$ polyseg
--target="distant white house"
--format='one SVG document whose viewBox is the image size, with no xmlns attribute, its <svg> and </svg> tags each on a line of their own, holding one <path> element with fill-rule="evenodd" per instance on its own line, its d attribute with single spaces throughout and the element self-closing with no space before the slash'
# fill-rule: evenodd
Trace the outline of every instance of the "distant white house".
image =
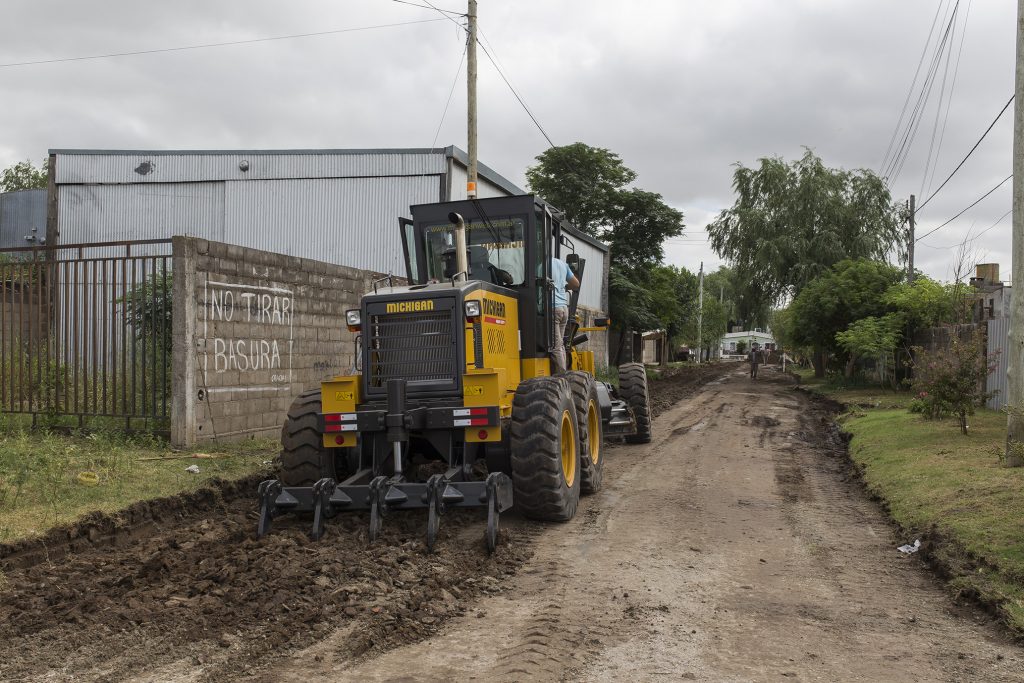
<svg viewBox="0 0 1024 683">
<path fill-rule="evenodd" d="M 757 328 L 749 331 L 735 331 L 727 333 L 721 338 L 721 356 L 725 356 L 741 354 L 738 348 L 740 342 L 744 342 L 743 347 L 743 353 L 749 351 L 752 345 L 756 343 L 761 349 L 772 351 L 776 350 L 776 342 L 770 330 Z"/>
</svg>

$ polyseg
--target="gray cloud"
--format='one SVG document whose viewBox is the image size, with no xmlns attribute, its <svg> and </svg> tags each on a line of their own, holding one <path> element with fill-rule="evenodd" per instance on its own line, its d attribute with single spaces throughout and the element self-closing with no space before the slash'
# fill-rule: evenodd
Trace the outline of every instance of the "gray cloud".
<svg viewBox="0 0 1024 683">
<path fill-rule="evenodd" d="M 732 164 L 777 154 L 793 159 L 808 145 L 831 166 L 879 168 L 936 9 L 936 1 L 812 0 L 629 3 L 597 0 L 495 2 L 480 0 L 481 26 L 510 78 L 558 145 L 579 140 L 615 150 L 640 174 L 638 185 L 658 192 L 687 215 L 687 240 L 666 245 L 670 261 L 695 269 L 701 259 L 714 268 L 719 258 L 694 240 L 717 211 L 731 204 Z M 41 159 L 47 148 L 279 148 L 428 146 L 432 141 L 463 49 L 454 25 L 444 21 L 379 30 L 166 54 L 0 69 L 0 167 L 24 158 Z M 432 12 L 381 0 L 335 2 L 246 0 L 161 3 L 16 0 L 5 4 L 0 30 L 0 63 L 212 42 L 435 18 Z M 1015 4 L 1010 0 L 972 2 L 958 78 L 932 186 L 936 187 L 980 135 L 1013 90 Z M 481 52 L 480 147 L 482 160 L 517 182 L 546 144 Z M 920 215 L 919 234 L 942 223 L 1010 173 L 1010 111 L 960 173 Z M 1009 185 L 918 246 L 918 264 L 935 277 L 948 277 L 953 245 L 992 224 L 1009 208 Z M 893 192 L 901 199 L 920 191 L 935 112 L 930 108 Z M 465 91 L 461 79 L 437 144 L 465 145 Z M 979 237 L 977 249 L 1009 273 L 1010 220 Z M 440 6 L 460 9 L 460 0 Z"/>
</svg>

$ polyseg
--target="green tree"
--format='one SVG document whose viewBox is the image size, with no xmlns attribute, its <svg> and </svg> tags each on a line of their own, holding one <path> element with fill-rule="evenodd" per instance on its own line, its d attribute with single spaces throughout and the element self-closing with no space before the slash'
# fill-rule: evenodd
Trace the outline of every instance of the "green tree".
<svg viewBox="0 0 1024 683">
<path fill-rule="evenodd" d="M 846 331 L 852 322 L 871 316 L 880 317 L 891 311 L 884 301 L 884 295 L 903 275 L 902 271 L 888 264 L 866 259 L 841 261 L 804 287 L 788 307 L 791 318 L 790 336 L 795 344 L 814 348 L 815 376 L 824 376 L 825 366 L 824 353 L 836 354 L 849 359 L 851 355 L 835 341 L 837 333 Z M 852 364 L 847 363 L 847 373 L 852 372 Z"/>
<path fill-rule="evenodd" d="M 884 303 L 903 314 L 910 331 L 952 322 L 956 293 L 954 284 L 946 286 L 923 275 L 918 275 L 912 284 L 904 282 L 894 284 L 883 296 Z"/>
<path fill-rule="evenodd" d="M 613 261 L 609 283 L 609 308 L 614 325 L 619 331 L 679 327 L 675 304 L 663 313 L 666 299 L 657 292 L 672 291 L 676 286 L 665 272 L 656 272 L 664 257 L 662 244 L 666 238 L 680 235 L 684 228 L 682 212 L 668 206 L 659 194 L 625 186 L 637 178 L 634 171 L 625 166 L 618 155 L 605 149 L 576 144 L 549 149 L 537 157 L 538 163 L 526 170 L 530 190 L 565 212 L 567 218 L 578 228 L 608 243 Z"/>
<path fill-rule="evenodd" d="M 47 162 L 45 160 L 39 168 L 35 168 L 29 160 L 25 160 L 9 167 L 0 172 L 0 192 L 9 192 L 28 189 L 46 189 L 48 182 Z"/>
<path fill-rule="evenodd" d="M 526 177 L 530 190 L 565 212 L 566 216 L 575 227 L 593 236 L 598 236 L 601 228 L 607 224 L 617 201 L 617 194 L 636 178 L 636 173 L 624 165 L 620 157 L 607 149 L 592 147 L 580 142 L 569 145 L 551 148 L 536 157 L 538 164 L 527 169 Z"/>
<path fill-rule="evenodd" d="M 698 284 L 697 277 L 685 269 L 672 266 L 662 265 L 652 267 L 646 280 L 651 303 L 651 309 L 658 322 L 657 327 L 665 330 L 673 343 L 680 336 L 692 318 L 696 315 L 698 296 Z"/>
<path fill-rule="evenodd" d="M 902 338 L 901 330 L 905 322 L 905 317 L 899 313 L 890 313 L 881 317 L 869 316 L 855 321 L 848 326 L 847 330 L 836 334 L 836 343 L 849 354 L 851 366 L 859 358 L 865 356 L 875 359 L 880 384 L 885 385 L 890 373 L 895 370 L 895 352 Z M 891 377 L 895 381 L 895 374 Z"/>
<path fill-rule="evenodd" d="M 864 258 L 885 260 L 893 248 L 901 248 L 905 242 L 901 211 L 893 205 L 890 193 L 883 180 L 869 170 L 850 171 L 827 167 L 808 149 L 800 160 L 788 163 L 779 157 L 760 158 L 758 168 L 748 168 L 740 164 L 734 173 L 733 184 L 737 197 L 733 207 L 722 212 L 708 227 L 712 246 L 718 254 L 731 262 L 741 280 L 758 285 L 751 293 L 766 299 L 758 305 L 769 307 L 786 294 L 797 295 L 809 283 L 842 260 Z"/>
</svg>

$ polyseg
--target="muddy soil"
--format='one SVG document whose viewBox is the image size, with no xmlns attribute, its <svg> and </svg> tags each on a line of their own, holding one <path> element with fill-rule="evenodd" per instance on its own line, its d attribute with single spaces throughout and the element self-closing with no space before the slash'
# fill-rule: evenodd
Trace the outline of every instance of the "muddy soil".
<svg viewBox="0 0 1024 683">
<path fill-rule="evenodd" d="M 842 443 L 825 410 L 793 389 L 789 379 L 766 371 L 753 383 L 738 366 L 726 375 L 685 373 L 650 383 L 657 417 L 652 445 L 607 447 L 605 490 L 583 500 L 574 521 L 546 526 L 503 515 L 502 544 L 493 558 L 482 548 L 483 514 L 471 510 L 445 516 L 437 555 L 422 550 L 425 514 L 405 513 L 388 516 L 383 539 L 371 547 L 366 542 L 367 515 L 339 516 L 318 544 L 306 539 L 308 519 L 281 519 L 270 536 L 256 541 L 253 495 L 228 488 L 211 494 L 192 513 L 171 502 L 172 515 L 153 508 L 135 524 L 106 522 L 91 544 L 82 544 L 80 529 L 47 559 L 25 549 L 0 582 L 0 680 L 264 681 L 603 680 L 934 680 L 1023 681 L 1024 658 L 979 611 L 957 608 L 916 558 L 900 556 L 890 526 L 848 473 Z"/>
</svg>

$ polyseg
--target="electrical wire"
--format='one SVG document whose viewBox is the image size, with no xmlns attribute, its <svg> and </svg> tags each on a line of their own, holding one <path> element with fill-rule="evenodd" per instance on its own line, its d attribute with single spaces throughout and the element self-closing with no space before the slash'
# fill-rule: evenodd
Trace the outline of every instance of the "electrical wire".
<svg viewBox="0 0 1024 683">
<path fill-rule="evenodd" d="M 981 231 L 972 237 L 969 237 L 958 244 L 950 245 L 936 245 L 922 244 L 920 245 L 928 248 L 940 250 L 945 250 L 962 247 L 967 244 L 976 240 L 982 236 L 982 235 L 996 227 L 1012 213 L 1012 208 L 1005 213 L 990 226 L 984 230 Z"/>
<path fill-rule="evenodd" d="M 468 44 L 467 44 L 462 53 L 448 97 L 439 123 L 430 147 L 432 150 L 435 146 L 445 119 L 457 84 L 462 71 L 462 66 L 465 60 Z"/>
<path fill-rule="evenodd" d="M 215 43 L 198 44 L 194 45 L 103 54 L 86 56 L 56 58 L 51 59 L 0 64 L 0 68 L 7 68 L 78 61 L 85 61 L 127 56 L 143 55 L 242 45 L 274 41 L 322 36 L 388 28 L 441 21 L 436 18 L 419 20 L 333 30 L 298 34 L 294 34 Z"/>
<path fill-rule="evenodd" d="M 944 3 L 940 2 L 937 6 L 935 15 L 925 44 L 922 50 L 921 56 L 902 108 L 901 112 L 885 153 L 882 164 L 879 169 L 879 174 L 883 176 L 882 170 L 887 164 L 894 145 L 897 139 L 912 96 L 931 41 Z"/>
<path fill-rule="evenodd" d="M 525 103 L 522 98 L 506 77 L 484 45 L 478 40 L 478 44 L 481 48 L 503 80 L 509 88 L 517 100 L 552 148 L 556 147 L 550 137 L 532 112 Z"/>
<path fill-rule="evenodd" d="M 961 216 L 979 203 L 993 193 L 1014 176 L 1011 174 L 1004 179 L 978 199 L 944 223 L 915 239 L 915 243 L 924 239 L 938 230 L 944 227 Z"/>
<path fill-rule="evenodd" d="M 890 161 L 890 165 L 883 174 L 891 185 L 898 178 L 909 155 L 911 150 L 933 88 L 938 69 L 948 45 L 959 5 L 958 0 L 948 21 L 941 40 L 938 44 L 920 93 L 896 153 Z"/>
<path fill-rule="evenodd" d="M 946 111 L 948 115 L 948 103 L 952 101 L 951 92 L 948 100 L 946 94 L 946 86 L 949 79 L 952 60 L 952 45 L 955 40 L 955 34 L 957 29 L 956 20 L 956 12 L 954 12 L 953 27 L 950 42 L 950 47 L 945 53 L 945 63 L 935 114 L 927 155 L 918 196 L 924 196 L 926 184 L 930 173 L 934 175 L 934 168 L 933 159 L 938 159 L 935 154 L 936 140 L 939 128 L 939 122 L 943 112 L 943 103 L 947 103 Z"/>
<path fill-rule="evenodd" d="M 966 155 L 937 189 L 919 205 L 915 209 L 915 215 L 941 191 L 949 181 L 960 169 L 978 147 L 1006 111 L 1014 99 L 1015 95 L 1011 94 L 1010 98 L 999 113 Z"/>
<path fill-rule="evenodd" d="M 419 4 L 407 1 L 408 0 L 391 0 L 394 2 L 424 9 L 431 9 L 444 14 L 464 17 L 468 15 L 464 12 L 460 12 L 439 8 L 431 4 Z"/>
<path fill-rule="evenodd" d="M 934 176 L 938 166 L 938 159 L 941 154 L 953 96 L 958 79 L 959 68 L 962 56 L 966 35 L 967 23 L 969 19 L 971 9 L 973 4 L 973 0 L 969 0 L 965 16 L 963 29 L 961 32 L 961 39 L 953 74 L 953 79 L 951 84 L 938 145 L 936 152 L 936 163 L 932 166 L 931 175 L 927 182 L 927 189 L 930 193 L 934 180 Z M 924 196 L 925 192 L 921 191 L 921 196 Z"/>
</svg>

